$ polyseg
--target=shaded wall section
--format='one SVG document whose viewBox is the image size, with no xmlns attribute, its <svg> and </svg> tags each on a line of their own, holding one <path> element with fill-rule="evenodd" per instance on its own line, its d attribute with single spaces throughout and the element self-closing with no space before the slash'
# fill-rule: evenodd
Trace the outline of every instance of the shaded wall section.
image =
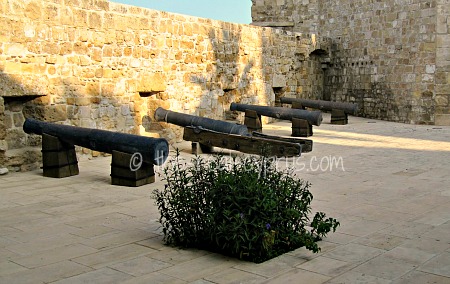
<svg viewBox="0 0 450 284">
<path fill-rule="evenodd" d="M 98 0 L 83 1 L 79 0 L 25 1 L 12 0 L 0 2 L 0 124 L 0 166 L 6 166 L 14 170 L 25 170 L 39 165 L 39 138 L 23 133 L 21 125 L 27 116 L 58 123 L 152 136 L 161 136 L 173 141 L 181 139 L 181 128 L 153 121 L 154 110 L 160 106 L 176 111 L 220 119 L 237 117 L 228 110 L 231 102 L 274 105 L 276 95 L 294 95 L 298 92 L 312 93 L 315 85 L 322 85 L 311 80 L 323 80 L 323 72 L 309 56 L 321 41 L 310 35 L 304 35 L 267 28 L 229 23 L 157 11 Z M 99 155 L 86 149 L 77 149 L 86 154 Z"/>
<path fill-rule="evenodd" d="M 450 55 L 449 28 L 449 4 L 447 0 L 432 0 L 428 1 L 414 0 L 382 1 L 350 0 L 331 1 L 317 0 L 296 1 L 288 0 L 253 0 L 252 15 L 254 24 L 272 26 L 291 31 L 304 33 L 314 31 L 322 38 L 329 38 L 332 43 L 327 64 L 324 75 L 324 99 L 357 102 L 362 106 L 362 116 L 401 122 L 423 124 L 437 124 L 450 125 L 449 112 L 449 61 Z"/>
<path fill-rule="evenodd" d="M 366 1 L 359 1 L 338 1 L 334 2 L 322 1 L 321 10 L 320 30 L 322 34 L 333 39 L 333 47 L 329 71 L 326 75 L 326 89 L 330 94 L 332 99 L 358 102 L 362 108 L 362 115 L 368 117 L 408 123 L 434 124 L 435 75 L 436 65 L 436 43 L 435 30 L 436 8 L 435 1 Z"/>
</svg>

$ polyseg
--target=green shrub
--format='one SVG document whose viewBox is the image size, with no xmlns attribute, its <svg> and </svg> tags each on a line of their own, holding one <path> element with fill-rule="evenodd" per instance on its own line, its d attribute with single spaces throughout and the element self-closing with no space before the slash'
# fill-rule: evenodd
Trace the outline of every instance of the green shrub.
<svg viewBox="0 0 450 284">
<path fill-rule="evenodd" d="M 303 246 L 314 252 L 320 251 L 317 241 L 331 230 L 335 231 L 339 223 L 336 219 L 328 218 L 321 212 L 316 213 L 310 223 L 312 195 L 309 190 L 310 184 L 297 178 L 289 172 L 277 170 L 273 161 L 265 157 L 234 158 L 227 162 L 223 156 L 218 156 L 211 161 L 207 161 L 197 155 L 189 164 L 182 160 L 177 152 L 176 157 L 168 163 L 163 172 L 163 178 L 167 183 L 164 189 L 155 190 L 156 203 L 161 214 L 160 218 L 166 243 L 177 246 L 198 248 L 216 252 L 255 262 L 261 262 Z"/>
</svg>

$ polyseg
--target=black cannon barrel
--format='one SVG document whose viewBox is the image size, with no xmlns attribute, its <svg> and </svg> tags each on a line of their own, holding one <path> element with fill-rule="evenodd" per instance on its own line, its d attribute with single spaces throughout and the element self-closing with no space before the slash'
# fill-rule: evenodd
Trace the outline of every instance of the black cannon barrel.
<svg viewBox="0 0 450 284">
<path fill-rule="evenodd" d="M 155 117 L 156 121 L 163 121 L 184 127 L 192 126 L 197 127 L 201 127 L 205 129 L 228 134 L 232 134 L 248 136 L 249 132 L 247 126 L 234 123 L 207 118 L 191 115 L 181 113 L 168 110 L 161 107 L 158 107 L 155 112 Z"/>
<path fill-rule="evenodd" d="M 292 120 L 292 118 L 297 118 L 306 120 L 313 125 L 320 126 L 322 119 L 322 113 L 319 111 L 311 111 L 305 110 L 280 107 L 263 106 L 242 104 L 235 103 L 231 103 L 230 110 L 233 111 L 239 111 L 244 112 L 247 110 L 252 110 L 256 111 L 258 115 L 262 115 L 285 120 Z"/>
<path fill-rule="evenodd" d="M 23 129 L 26 133 L 39 135 L 46 134 L 54 136 L 66 143 L 73 145 L 77 145 L 97 151 L 111 154 L 113 150 L 131 154 L 139 153 L 142 157 L 144 161 L 157 165 L 162 165 L 167 159 L 169 152 L 169 146 L 167 140 L 160 138 L 153 138 L 130 134 L 101 130 L 50 123 L 28 118 L 23 125 Z"/>
<path fill-rule="evenodd" d="M 295 102 L 303 104 L 302 106 L 321 110 L 326 111 L 331 111 L 332 109 L 336 109 L 343 110 L 346 114 L 356 115 L 359 109 L 358 105 L 354 103 L 342 102 L 336 102 L 320 100 L 301 99 L 297 98 L 291 98 L 283 97 L 280 99 L 281 103 L 291 104 Z"/>
</svg>

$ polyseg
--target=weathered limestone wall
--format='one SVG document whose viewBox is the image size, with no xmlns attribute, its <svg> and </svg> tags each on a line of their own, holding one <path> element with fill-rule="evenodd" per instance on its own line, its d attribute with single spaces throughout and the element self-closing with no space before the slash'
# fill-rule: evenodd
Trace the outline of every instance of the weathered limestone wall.
<svg viewBox="0 0 450 284">
<path fill-rule="evenodd" d="M 335 44 L 331 56 L 332 60 L 326 76 L 326 95 L 335 100 L 355 101 L 361 104 L 364 116 L 401 122 L 434 124 L 434 105 L 436 61 L 436 38 L 435 33 L 436 1 L 407 0 L 397 1 L 386 1 L 344 0 L 342 1 L 323 1 L 321 7 L 320 29 L 322 34 L 332 38 Z"/>
<path fill-rule="evenodd" d="M 449 0 L 433 0 L 429 1 L 413 0 L 383 1 L 351 0 L 327 1 L 260 0 L 253 1 L 253 24 L 275 26 L 272 22 L 289 22 L 278 26 L 282 29 L 301 32 L 316 31 L 321 38 L 329 38 L 332 42 L 331 51 L 328 55 L 330 60 L 324 74 L 325 78 L 323 98 L 327 99 L 357 102 L 362 106 L 362 116 L 408 123 L 439 124 L 450 125 L 449 112 L 449 60 L 450 56 L 449 29 Z M 264 10 L 263 5 L 270 9 Z"/>
<path fill-rule="evenodd" d="M 294 95 L 297 91 L 312 95 L 323 82 L 323 74 L 319 60 L 308 55 L 323 43 L 314 36 L 305 36 L 267 28 L 229 23 L 174 14 L 118 4 L 101 0 L 82 1 L 78 0 L 27 1 L 11 0 L 0 2 L 0 104 L 0 166 L 6 166 L 14 170 L 24 170 L 37 165 L 39 138 L 24 133 L 21 128 L 25 117 L 31 117 L 66 124 L 152 136 L 161 135 L 172 141 L 182 138 L 180 128 L 152 121 L 154 110 L 160 106 L 176 111 L 220 119 L 236 117 L 227 110 L 231 102 L 255 104 L 273 104 L 276 95 Z M 88 149 L 83 149 L 84 153 L 89 154 Z"/>
<path fill-rule="evenodd" d="M 436 108 L 435 121 L 436 125 L 450 125 L 450 0 L 437 0 L 437 12 L 436 35 L 436 76 L 435 80 L 436 85 L 435 90 L 436 94 L 435 101 Z"/>
</svg>

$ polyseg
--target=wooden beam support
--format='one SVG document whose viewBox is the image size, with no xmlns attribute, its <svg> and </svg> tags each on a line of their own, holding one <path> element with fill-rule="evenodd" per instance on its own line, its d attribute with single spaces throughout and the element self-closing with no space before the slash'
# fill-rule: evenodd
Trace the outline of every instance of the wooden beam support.
<svg viewBox="0 0 450 284">
<path fill-rule="evenodd" d="M 191 145 L 191 149 L 192 149 L 191 153 L 195 155 L 204 154 L 209 154 L 213 153 L 214 149 L 214 147 L 212 146 L 202 144 L 198 142 L 192 142 Z"/>
<path fill-rule="evenodd" d="M 296 118 L 292 118 L 292 136 L 295 137 L 308 137 L 313 135 L 313 131 L 312 126 L 307 120 L 303 119 Z"/>
<path fill-rule="evenodd" d="M 311 152 L 313 148 L 313 140 L 307 139 L 296 138 L 288 137 L 284 137 L 269 135 L 257 132 L 253 132 L 253 137 L 257 137 L 262 138 L 274 140 L 287 142 L 291 143 L 300 144 L 302 147 L 302 153 L 304 153 Z"/>
<path fill-rule="evenodd" d="M 291 106 L 292 108 L 297 109 L 301 109 L 305 110 L 306 108 L 299 102 L 293 102 Z"/>
<path fill-rule="evenodd" d="M 302 151 L 302 144 L 297 141 L 293 142 L 286 140 L 288 138 L 282 138 L 280 139 L 274 136 L 261 136 L 257 135 L 253 136 L 244 136 L 232 134 L 228 134 L 194 127 L 185 127 L 184 132 L 183 139 L 187 141 L 197 142 L 203 145 L 214 147 L 219 147 L 251 154 L 261 155 L 265 154 L 269 156 L 286 157 L 300 156 Z M 312 146 L 312 140 L 310 144 Z"/>
<path fill-rule="evenodd" d="M 253 131 L 262 132 L 262 126 L 261 119 L 261 115 L 258 115 L 256 111 L 252 110 L 246 110 L 245 113 L 244 125 L 246 125 L 250 133 L 255 132 Z"/>
<path fill-rule="evenodd" d="M 344 125 L 348 124 L 348 115 L 344 110 L 336 109 L 332 109 L 331 114 L 331 124 L 340 125 Z"/>
<path fill-rule="evenodd" d="M 43 133 L 42 136 L 42 152 L 43 172 L 43 176 L 47 177 L 60 178 L 68 177 L 80 174 L 79 173 L 77 158 L 74 145 L 68 144 L 62 141 L 57 137 Z"/>
<path fill-rule="evenodd" d="M 111 184 L 120 186 L 137 187 L 155 182 L 155 175 L 154 168 L 153 164 L 144 161 L 142 157 L 139 153 L 131 154 L 113 150 L 112 152 L 111 173 Z"/>
</svg>

